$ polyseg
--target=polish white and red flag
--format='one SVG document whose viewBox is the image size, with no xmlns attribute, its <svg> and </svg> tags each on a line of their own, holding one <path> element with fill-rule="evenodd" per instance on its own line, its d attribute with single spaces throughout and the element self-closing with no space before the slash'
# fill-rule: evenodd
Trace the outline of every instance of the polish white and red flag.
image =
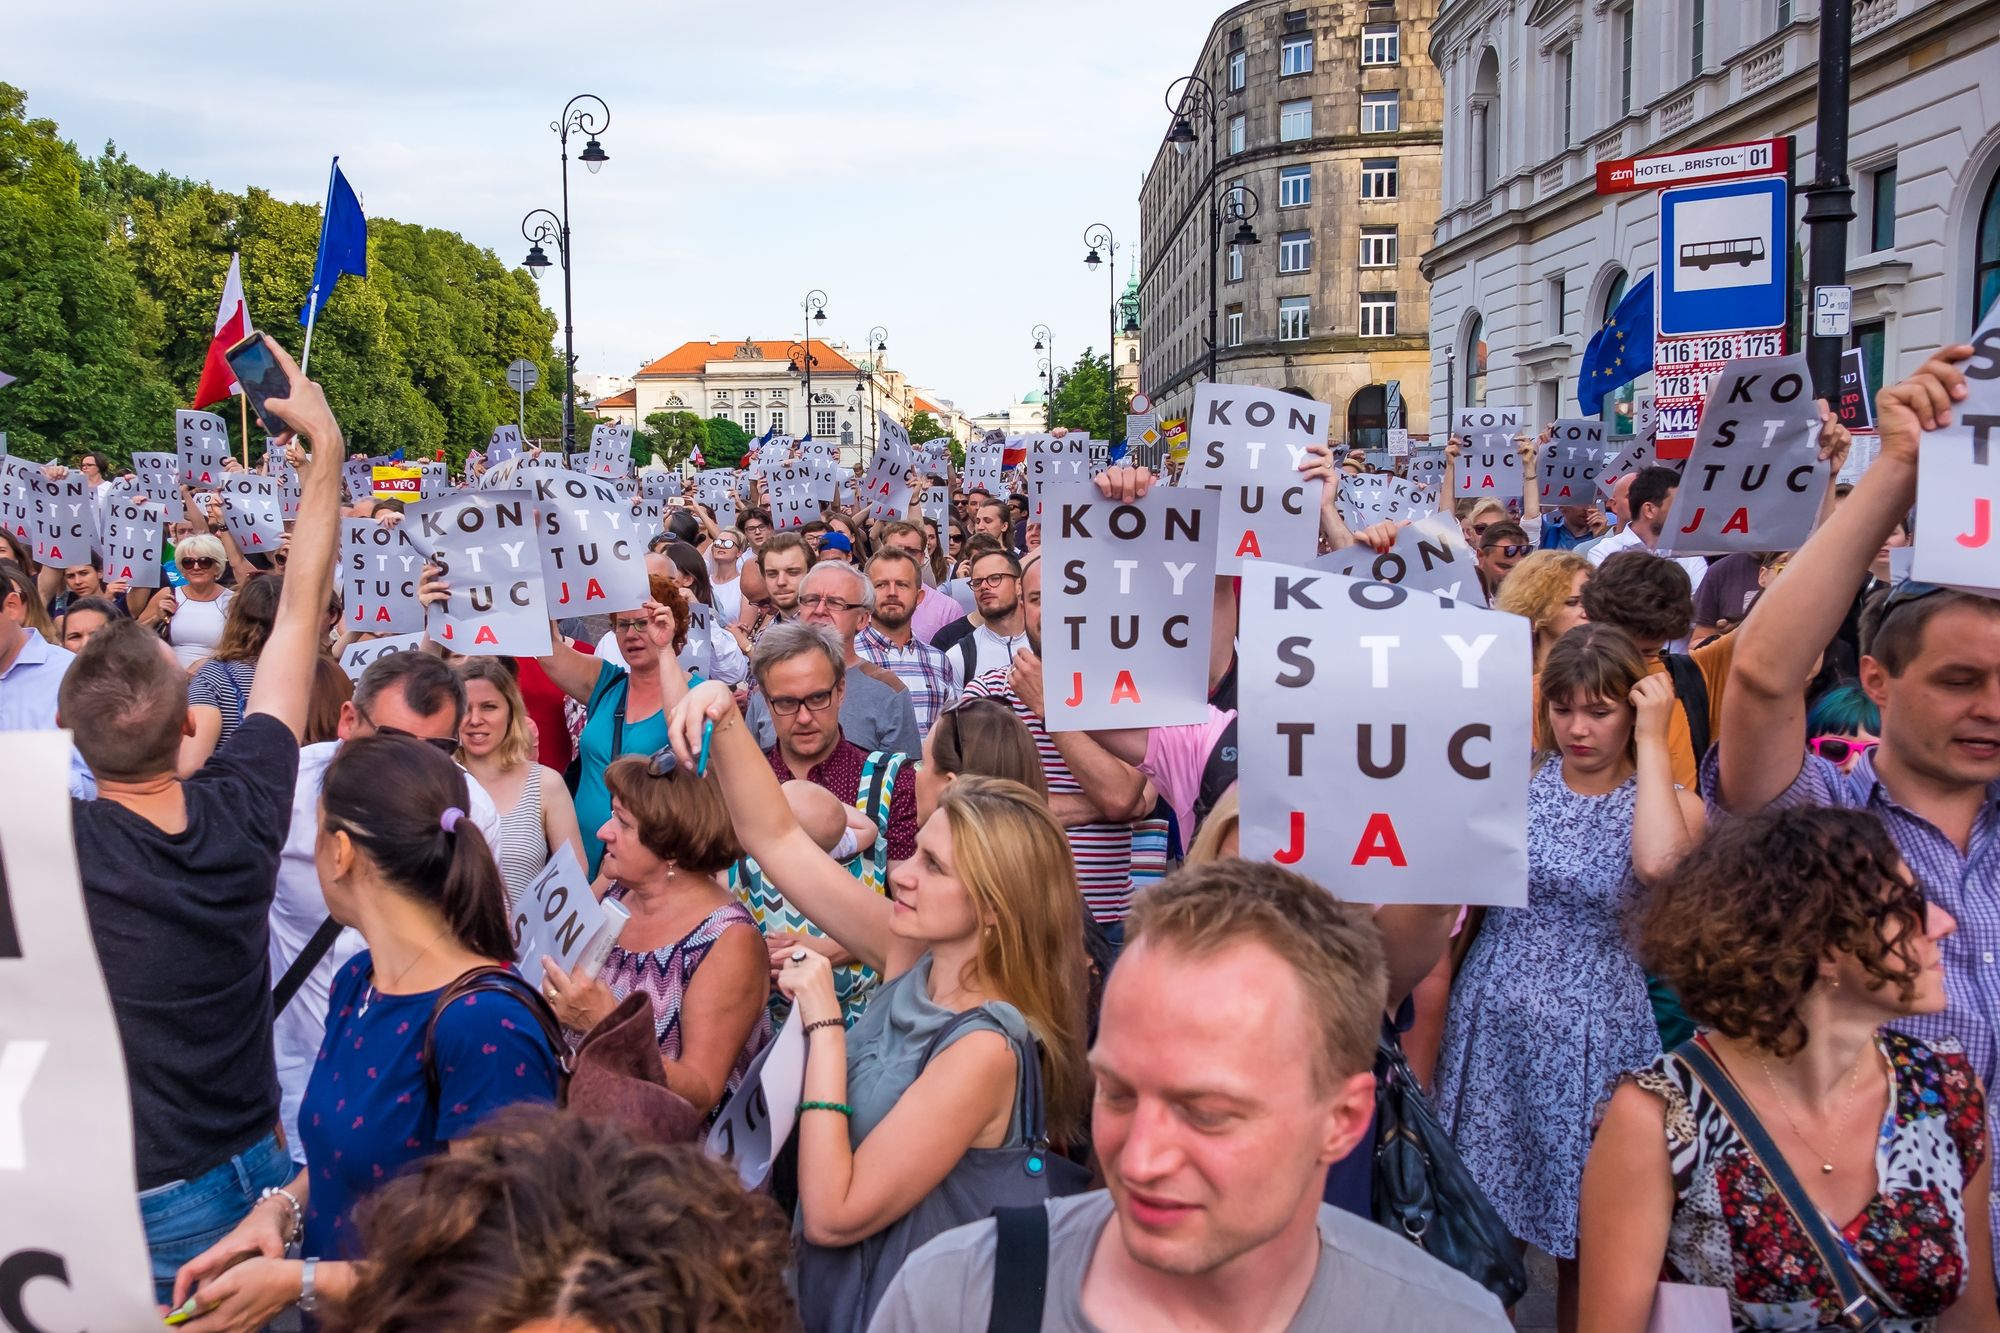
<svg viewBox="0 0 2000 1333">
<path fill-rule="evenodd" d="M 232 255 L 214 328 L 214 335 L 206 356 L 199 384 L 192 407 L 200 410 L 240 392 L 223 354 L 246 336 L 251 328 L 240 275 L 240 255 Z"/>
</svg>

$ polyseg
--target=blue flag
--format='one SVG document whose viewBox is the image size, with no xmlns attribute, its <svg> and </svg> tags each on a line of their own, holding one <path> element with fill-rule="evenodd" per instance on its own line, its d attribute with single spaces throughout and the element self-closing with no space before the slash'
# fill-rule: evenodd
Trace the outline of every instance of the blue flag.
<svg viewBox="0 0 2000 1333">
<path fill-rule="evenodd" d="M 1577 395 L 1580 409 L 1587 416 L 1600 415 L 1605 395 L 1653 368 L 1654 316 L 1653 275 L 1647 275 L 1629 289 L 1604 327 L 1589 339 L 1580 364 Z"/>
<path fill-rule="evenodd" d="M 317 309 L 325 307 L 341 274 L 366 275 L 366 221 L 357 197 L 339 168 L 337 155 L 333 163 L 318 252 L 307 304 L 300 313 L 300 325 L 308 327 L 313 323 Z"/>
<path fill-rule="evenodd" d="M 776 427 L 773 425 L 767 429 L 761 437 L 755 442 L 758 447 L 765 445 L 771 440 L 775 433 Z"/>
<path fill-rule="evenodd" d="M 387 456 L 386 461 L 392 463 L 401 463 L 405 461 L 405 452 L 404 448 L 400 446 Z"/>
</svg>

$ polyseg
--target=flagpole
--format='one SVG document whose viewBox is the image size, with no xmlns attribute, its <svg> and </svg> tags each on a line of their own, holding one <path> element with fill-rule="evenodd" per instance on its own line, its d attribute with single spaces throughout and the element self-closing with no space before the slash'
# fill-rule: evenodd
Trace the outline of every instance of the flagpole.
<svg viewBox="0 0 2000 1333">
<path fill-rule="evenodd" d="M 246 471 L 250 465 L 249 440 L 250 436 L 247 406 L 247 395 L 239 392 L 238 396 L 241 422 L 243 461 Z"/>
<path fill-rule="evenodd" d="M 330 164 L 328 185 L 322 212 L 322 231 L 315 263 L 314 278 L 315 284 L 310 292 L 305 341 L 300 359 L 301 376 L 305 375 L 309 359 L 312 337 L 316 318 L 319 289 L 317 285 L 326 243 L 326 227 L 330 214 L 335 181 L 338 167 L 338 156 L 334 155 Z"/>
<path fill-rule="evenodd" d="M 309 299 L 309 308 L 305 339 L 300 361 L 301 376 L 306 375 L 309 359 L 317 308 L 318 290 L 316 285 L 312 290 Z"/>
</svg>

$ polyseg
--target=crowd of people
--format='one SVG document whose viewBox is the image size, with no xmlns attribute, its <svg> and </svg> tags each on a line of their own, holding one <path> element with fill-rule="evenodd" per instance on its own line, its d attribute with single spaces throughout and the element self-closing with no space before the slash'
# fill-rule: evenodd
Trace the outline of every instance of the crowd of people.
<svg viewBox="0 0 2000 1333">
<path fill-rule="evenodd" d="M 1535 667 L 1524 908 L 1346 904 L 1287 868 L 1238 856 L 1236 581 L 1214 580 L 1205 722 L 1101 732 L 1051 730 L 1043 679 L 1041 534 L 1023 498 L 949 484 L 949 513 L 869 518 L 841 509 L 781 532 L 754 485 L 733 514 L 677 499 L 649 545 L 644 603 L 552 625 L 545 657 L 459 656 L 428 640 L 347 676 L 334 562 L 343 518 L 400 522 L 400 505 L 341 493 L 347 442 L 319 387 L 273 346 L 290 379 L 280 444 L 301 488 L 280 559 L 247 558 L 200 494 L 170 533 L 174 588 L 108 584 L 97 564 L 43 568 L 11 533 L 0 555 L 0 729 L 71 731 L 76 855 L 130 1081 L 138 1194 L 158 1301 L 190 1333 L 242 1333 L 299 1314 L 313 1329 L 738 1329 L 1506 1329 L 1530 1245 L 1554 1259 L 1563 1330 L 1646 1331 L 1664 1282 L 1720 1289 L 1734 1328 L 1997 1329 L 1988 1083 L 2000 1061 L 2000 601 L 1892 577 L 1888 552 L 1913 532 L 1918 450 L 1964 399 L 1963 346 L 1878 396 L 1879 456 L 1852 487 L 1832 484 L 1849 442 L 1830 421 L 1821 438 L 1826 505 L 1802 548 L 1714 560 L 1656 555 L 1680 477 L 1659 464 L 1617 478 L 1605 506 L 1463 501 L 1453 510 L 1492 605 L 1527 621 Z M 1376 1159 L 1392 1071 L 1408 1069 L 1437 1117 L 1436 1169 L 1461 1166 L 1492 1233 L 1480 1253 L 1392 1221 Z M 591 967 L 517 966 L 519 908 L 551 865 L 568 859 L 628 921 Z M 785 1038 L 805 1051 L 792 1135 L 755 1189 L 699 1147 Z M 1390 548 L 1400 523 L 1350 529 L 1337 498 L 1361 463 L 1328 443 L 1298 465 L 1323 490 L 1321 549 Z M 1115 462 L 1094 479 L 1107 501 L 1135 502 L 1159 479 Z M 421 599 L 449 598 L 449 575 L 430 566 Z"/>
</svg>

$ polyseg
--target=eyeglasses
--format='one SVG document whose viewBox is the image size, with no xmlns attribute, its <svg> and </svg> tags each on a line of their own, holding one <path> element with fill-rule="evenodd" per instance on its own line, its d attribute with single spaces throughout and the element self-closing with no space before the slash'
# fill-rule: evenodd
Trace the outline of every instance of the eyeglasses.
<svg viewBox="0 0 2000 1333">
<path fill-rule="evenodd" d="M 399 736 L 416 740 L 439 751 L 448 757 L 455 757 L 460 747 L 457 737 L 432 737 L 418 736 L 414 733 L 401 728 L 375 723 L 365 710 L 356 706 L 356 716 L 378 735 Z"/>
<path fill-rule="evenodd" d="M 833 690 L 823 690 L 802 698 L 774 696 L 767 697 L 767 704 L 773 714 L 779 716 L 793 716 L 801 710 L 816 714 L 830 707 L 833 697 Z"/>
<path fill-rule="evenodd" d="M 711 543 L 712 549 L 719 551 L 733 551 L 738 549 L 738 543 L 731 539 L 718 539 Z"/>
<path fill-rule="evenodd" d="M 1008 572 L 968 578 L 967 583 L 972 589 L 993 588 L 997 587 L 1005 580 L 1018 578 L 1020 576 Z"/>
<path fill-rule="evenodd" d="M 1497 544 L 1484 548 L 1489 554 L 1496 554 L 1508 558 L 1514 558 L 1524 556 L 1534 548 L 1525 544 Z"/>
<path fill-rule="evenodd" d="M 184 570 L 214 569 L 219 567 L 219 562 L 214 559 L 205 557 L 194 557 L 178 561 L 179 567 Z"/>
<path fill-rule="evenodd" d="M 852 610 L 861 604 L 831 596 L 819 595 L 800 598 L 798 604 L 802 609 L 809 610 L 823 609 L 838 614 Z"/>
<path fill-rule="evenodd" d="M 647 630 L 653 622 L 648 618 L 629 618 L 625 619 L 611 618 L 608 623 L 614 633 L 632 633 Z"/>
<path fill-rule="evenodd" d="M 1879 745 L 1879 741 L 1855 741 L 1845 737 L 1828 735 L 1809 739 L 1808 746 L 1812 752 L 1836 765 L 1845 763 L 1851 758 L 1863 754 L 1872 754 Z"/>
</svg>

